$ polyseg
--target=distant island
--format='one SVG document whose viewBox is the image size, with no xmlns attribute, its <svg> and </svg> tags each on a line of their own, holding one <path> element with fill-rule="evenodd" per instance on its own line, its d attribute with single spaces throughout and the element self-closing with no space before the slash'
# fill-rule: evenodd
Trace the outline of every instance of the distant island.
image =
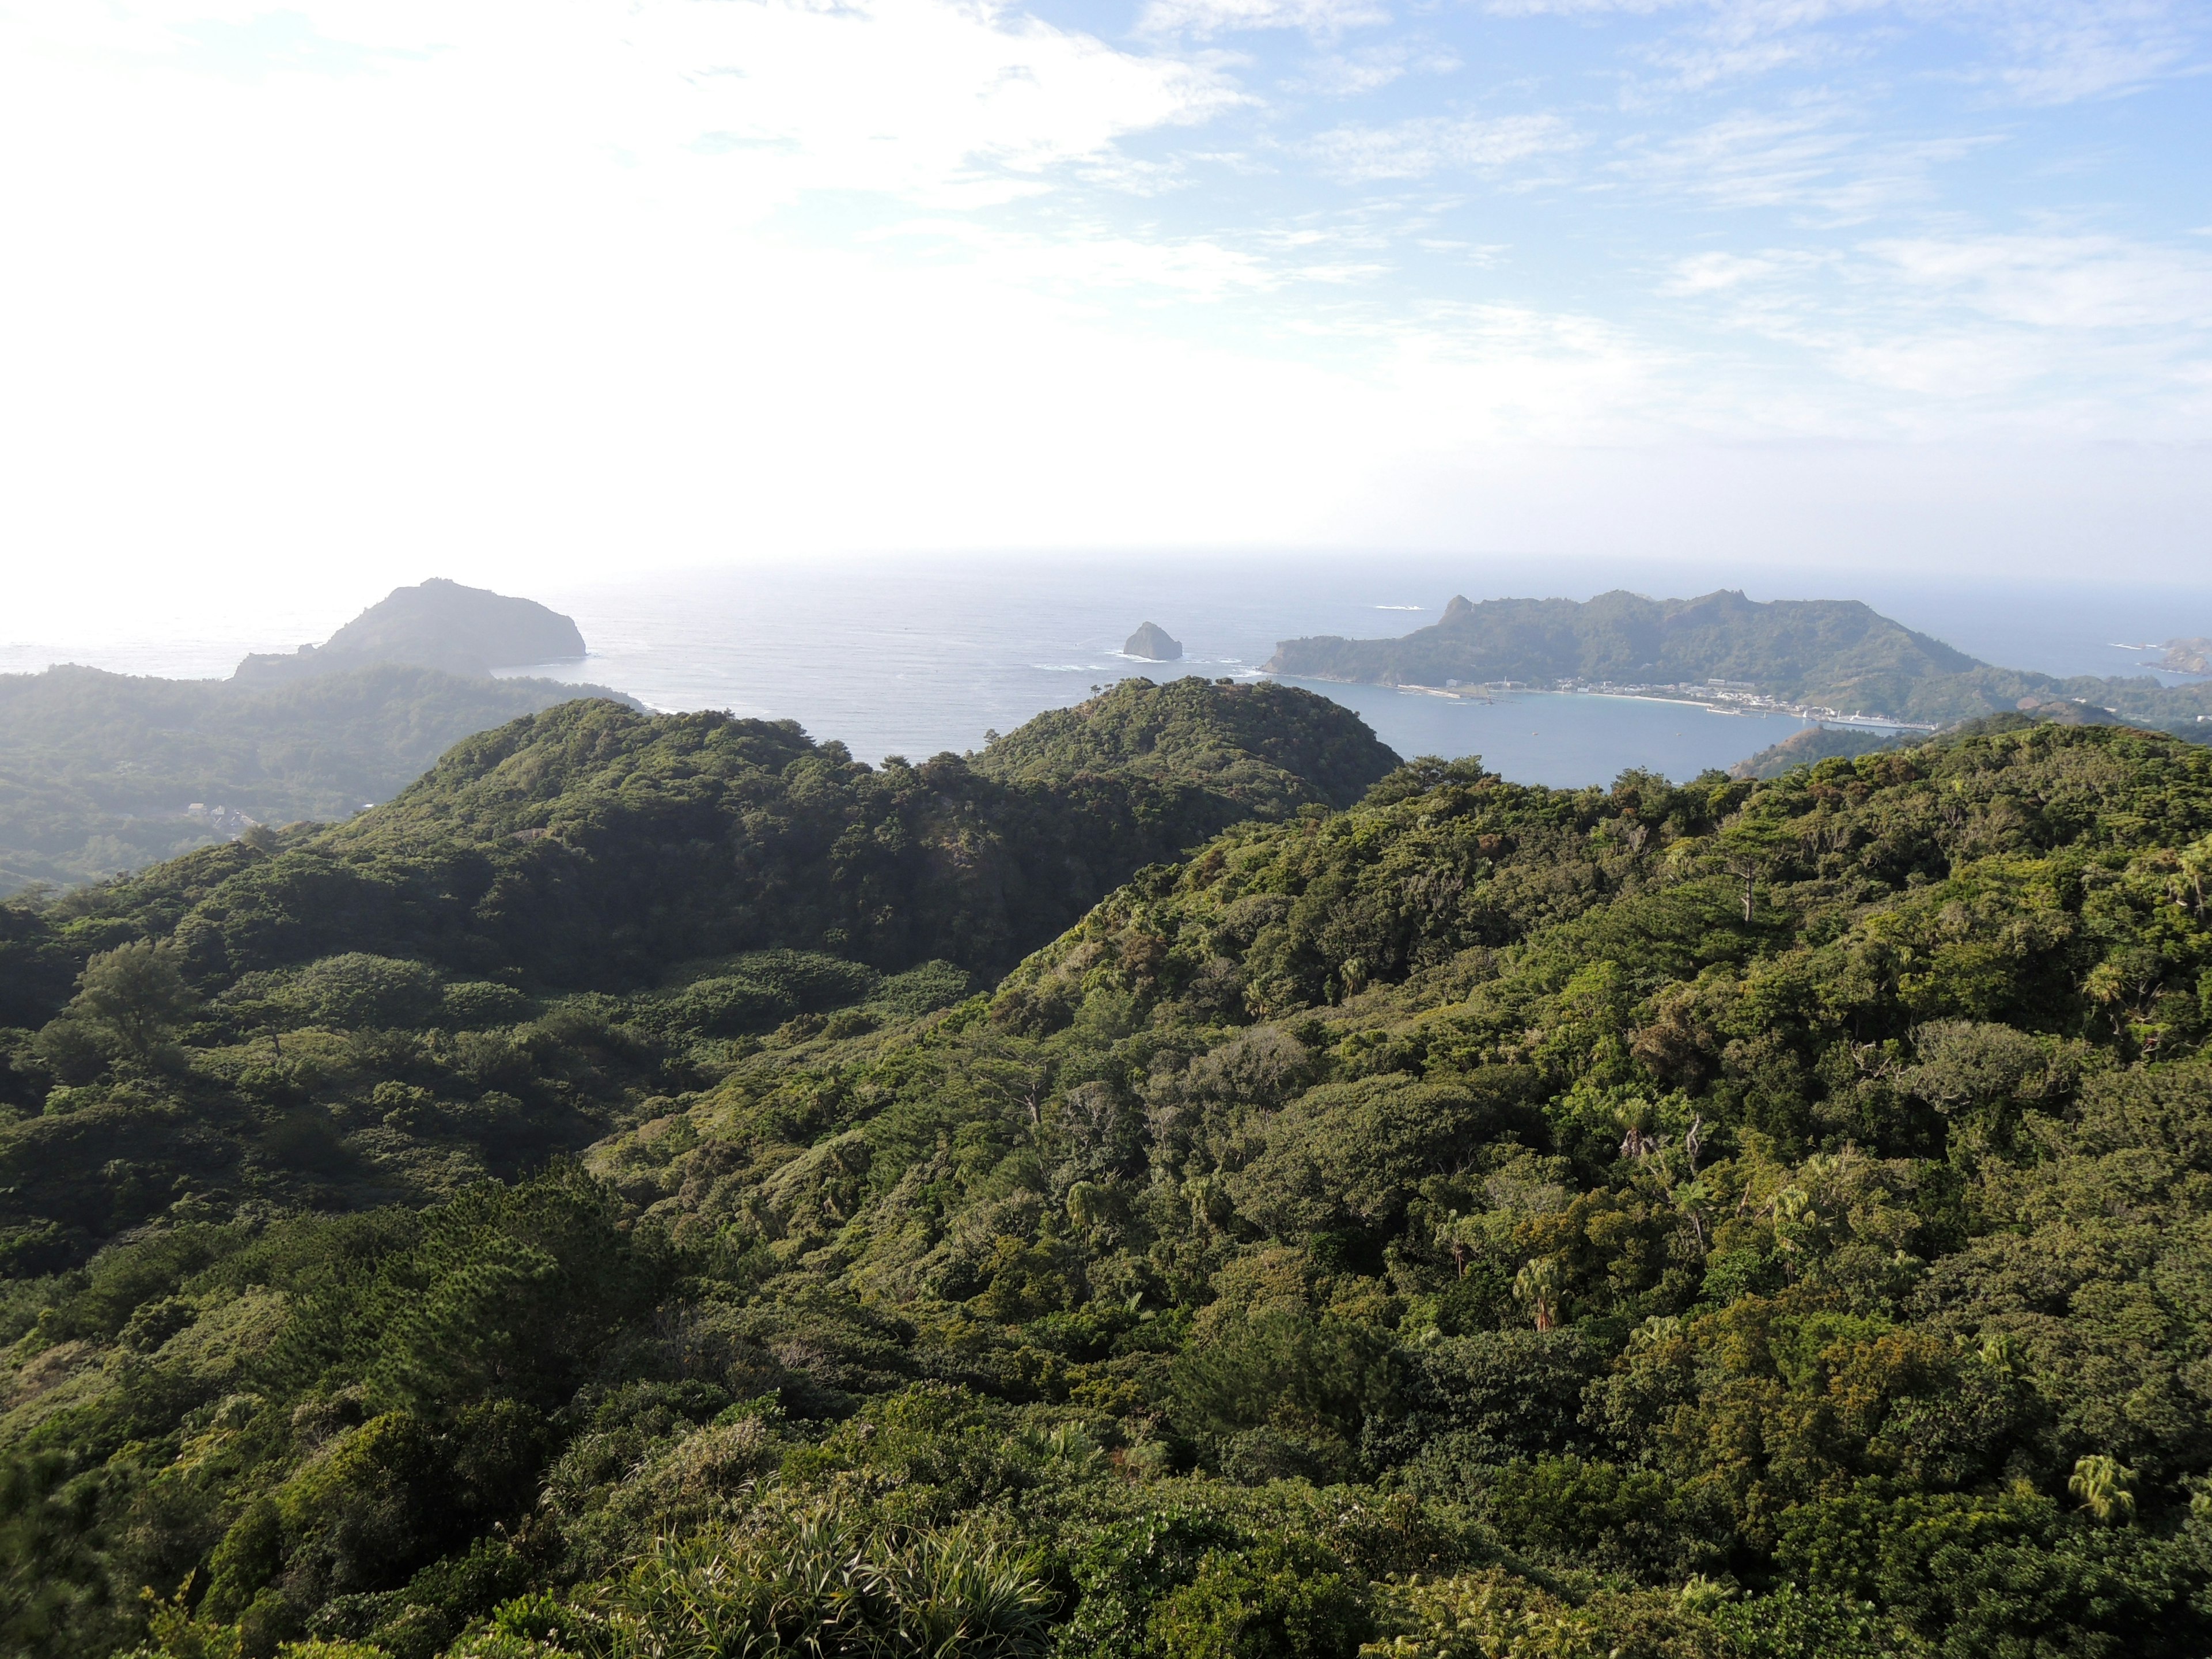
<svg viewBox="0 0 2212 1659">
<path fill-rule="evenodd" d="M 1325 635 L 1280 641 L 1267 671 L 1292 678 L 1474 693 L 1494 688 L 1625 693 L 1698 702 L 1721 708 L 1791 713 L 1822 721 L 1905 725 L 1925 730 L 2002 713 L 2033 713 L 2076 720 L 2082 711 L 2202 739 L 2212 709 L 2212 684 L 2168 688 L 2152 678 L 2057 677 L 1991 665 L 1850 600 L 1753 602 L 1739 591 L 1722 591 L 1688 599 L 1655 599 L 1617 591 L 1583 602 L 1565 599 L 1452 600 L 1439 622 L 1400 639 L 1357 640 Z"/>
<path fill-rule="evenodd" d="M 256 653 L 243 659 L 232 678 L 243 684 L 274 684 L 383 663 L 405 664 L 463 676 L 484 676 L 495 670 L 582 659 L 587 651 L 575 621 L 537 602 L 434 578 L 397 590 L 339 629 L 321 646 L 303 645 L 293 653 Z"/>
<path fill-rule="evenodd" d="M 60 665 L 39 674 L 0 675 L 0 894 L 98 880 L 270 825 L 343 818 L 367 805 L 389 799 L 464 738 L 576 698 L 609 698 L 635 710 L 634 700 L 605 688 L 530 678 L 491 678 L 489 669 L 583 655 L 583 638 L 572 620 L 531 601 L 435 580 L 398 590 L 318 647 L 289 655 L 249 656 L 230 680 L 169 680 Z"/>
<path fill-rule="evenodd" d="M 1127 641 L 1123 649 L 1126 655 L 1154 661 L 1179 661 L 1184 653 L 1182 645 L 1156 623 L 1146 620 Z"/>
</svg>

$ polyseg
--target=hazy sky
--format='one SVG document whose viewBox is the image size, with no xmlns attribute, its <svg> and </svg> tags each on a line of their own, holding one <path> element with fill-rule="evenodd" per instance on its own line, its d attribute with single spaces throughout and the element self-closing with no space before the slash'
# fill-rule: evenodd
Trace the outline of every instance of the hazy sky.
<svg viewBox="0 0 2212 1659">
<path fill-rule="evenodd" d="M 189 581 L 301 561 L 349 591 L 438 572 L 502 582 L 847 548 L 1395 547 L 2197 574 L 2212 558 L 2212 9 L 2203 4 L 1538 0 L 637 0 L 0 1 L 0 543 L 27 606 L 66 593 L 150 604 Z"/>
</svg>

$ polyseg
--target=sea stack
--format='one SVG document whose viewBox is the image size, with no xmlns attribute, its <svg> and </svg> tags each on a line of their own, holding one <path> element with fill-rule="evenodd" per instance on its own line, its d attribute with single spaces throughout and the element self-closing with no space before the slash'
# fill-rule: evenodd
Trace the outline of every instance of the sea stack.
<svg viewBox="0 0 2212 1659">
<path fill-rule="evenodd" d="M 1182 645 L 1153 622 L 1146 621 L 1128 639 L 1124 648 L 1126 655 L 1154 661 L 1178 661 L 1183 654 Z"/>
</svg>

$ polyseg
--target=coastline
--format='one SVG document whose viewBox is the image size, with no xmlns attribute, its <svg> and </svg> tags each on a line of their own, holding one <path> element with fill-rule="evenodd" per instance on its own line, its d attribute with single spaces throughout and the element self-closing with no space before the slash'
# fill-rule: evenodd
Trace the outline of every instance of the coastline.
<svg viewBox="0 0 2212 1659">
<path fill-rule="evenodd" d="M 1822 706 L 1794 704 L 1753 695 L 1735 697 L 1726 693 L 1674 694 L 1661 688 L 1616 686 L 1609 684 L 1542 686 L 1492 684 L 1462 686 L 1437 686 L 1410 683 L 1366 682 L 1315 676 L 1291 676 L 1268 670 L 1276 678 L 1303 680 L 1317 684 L 1367 685 L 1375 689 L 1440 697 L 1466 702 L 1495 704 L 1499 699 L 1537 696 L 1585 696 L 1695 708 L 1711 714 L 1744 717 L 1789 716 L 1814 725 L 1891 732 L 1936 732 L 1937 726 L 1858 713 L 1845 714 Z"/>
</svg>

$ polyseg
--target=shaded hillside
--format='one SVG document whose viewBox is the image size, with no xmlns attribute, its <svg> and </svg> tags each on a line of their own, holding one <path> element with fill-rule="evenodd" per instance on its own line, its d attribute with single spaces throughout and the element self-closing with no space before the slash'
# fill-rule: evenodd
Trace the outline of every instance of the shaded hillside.
<svg viewBox="0 0 2212 1659">
<path fill-rule="evenodd" d="M 130 677 L 77 666 L 58 666 L 37 675 L 0 675 L 0 894 L 37 881 L 64 884 L 101 878 L 231 837 L 252 820 L 270 824 L 348 817 L 367 803 L 386 800 L 463 736 L 576 696 L 617 694 L 537 679 L 466 679 L 423 668 L 380 665 L 276 688 Z"/>
<path fill-rule="evenodd" d="M 1618 591 L 1587 601 L 1511 599 L 1474 603 L 1455 597 L 1440 622 L 1397 640 L 1351 640 L 1328 636 L 1281 641 L 1268 669 L 1295 677 L 1366 684 L 1434 685 L 1515 681 L 1547 686 L 1566 681 L 1671 686 L 1728 683 L 1787 702 L 1939 725 L 2063 702 L 2110 710 L 2130 721 L 2197 740 L 2212 735 L 2212 683 L 2168 689 L 2152 678 L 2059 678 L 1990 665 L 1849 600 L 1751 602 L 1740 592 L 1724 591 L 1687 600 L 1655 600 Z"/>
<path fill-rule="evenodd" d="M 461 675 L 484 675 L 492 670 L 583 659 L 586 643 L 574 620 L 532 601 L 434 578 L 415 586 L 399 588 L 341 628 L 322 646 L 303 645 L 295 653 L 249 654 L 233 676 L 244 684 L 276 684 L 381 663 L 401 663 Z"/>
<path fill-rule="evenodd" d="M 18 952 L 60 965 L 131 936 L 175 933 L 191 976 L 204 985 L 350 950 L 421 958 L 453 974 L 522 983 L 616 988 L 650 980 L 673 962 L 778 945 L 827 951 L 891 970 L 939 957 L 994 974 L 1054 934 L 1139 866 L 1172 857 L 1243 817 L 1347 799 L 1395 761 L 1350 711 L 1294 688 L 1228 688 L 1190 679 L 1160 688 L 1141 680 L 1002 739 L 976 764 L 956 755 L 870 769 L 835 742 L 817 744 L 794 725 L 706 714 L 647 717 L 609 702 L 574 702 L 464 740 L 388 805 L 335 828 L 251 840 L 211 850 L 59 903 Z"/>
<path fill-rule="evenodd" d="M 1796 768 L 1832 758 L 1854 759 L 1869 754 L 1910 746 L 1912 739 L 1875 730 L 1816 725 L 1803 729 L 1785 740 L 1765 749 L 1729 768 L 1729 776 L 1738 779 L 1768 779 L 1780 777 Z"/>
<path fill-rule="evenodd" d="M 1405 766 L 1346 811 L 1243 824 L 1112 893 L 985 996 L 933 967 L 896 976 L 793 951 L 700 965 L 638 993 L 514 1001 L 403 962 L 344 957 L 241 979 L 130 1036 L 115 999 L 137 958 L 109 959 L 13 1073 L 29 1115 L 0 1131 L 15 1276 L 0 1305 L 14 1344 L 0 1362 L 1 1644 L 30 1656 L 266 1654 L 307 1638 L 347 1659 L 692 1659 L 936 1653 L 1167 1659 L 1524 1655 L 1592 1659 L 1922 1659 L 1999 1654 L 2191 1659 L 2212 1647 L 2206 1239 L 2212 1237 L 2212 750 L 2120 727 L 2035 724 L 1741 781 L 1625 776 L 1609 791 L 1522 788 L 1464 762 Z M 717 774 L 692 748 L 623 744 L 624 721 L 562 713 L 569 781 L 635 796 Z M 489 1180 L 570 1131 L 568 1111 L 613 1128 L 581 1161 L 510 1185 Z M 532 791 L 519 775 L 477 801 L 483 823 L 515 822 Z M 361 1215 L 301 1212 L 367 1196 L 372 1174 L 406 1199 Z M 134 1226 L 79 1270 L 70 1246 L 120 1216 Z"/>
</svg>

